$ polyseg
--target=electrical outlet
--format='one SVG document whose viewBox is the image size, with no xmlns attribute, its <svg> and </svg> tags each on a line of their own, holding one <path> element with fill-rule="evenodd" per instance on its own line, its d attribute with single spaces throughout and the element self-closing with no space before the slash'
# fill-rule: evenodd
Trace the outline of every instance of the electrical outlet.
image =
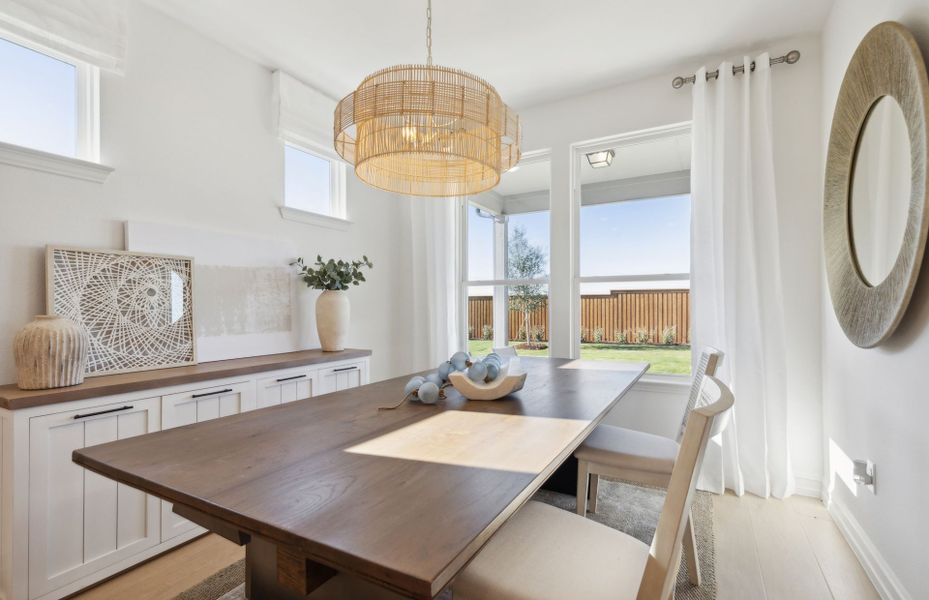
<svg viewBox="0 0 929 600">
<path fill-rule="evenodd" d="M 865 486 L 872 494 L 876 493 L 876 479 L 875 475 L 876 469 L 875 464 L 869 460 L 853 460 L 854 468 L 853 477 L 857 484 Z"/>
</svg>

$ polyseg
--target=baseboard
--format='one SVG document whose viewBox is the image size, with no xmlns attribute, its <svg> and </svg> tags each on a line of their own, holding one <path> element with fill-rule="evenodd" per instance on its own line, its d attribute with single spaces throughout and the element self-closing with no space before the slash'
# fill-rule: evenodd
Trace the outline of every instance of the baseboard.
<svg viewBox="0 0 929 600">
<path fill-rule="evenodd" d="M 865 572 L 883 600 L 912 600 L 912 597 L 883 558 L 864 530 L 848 509 L 833 498 L 827 505 L 829 512 L 840 531 L 857 557 Z"/>
<path fill-rule="evenodd" d="M 794 474 L 795 488 L 795 493 L 798 495 L 820 499 L 823 498 L 822 491 L 822 482 L 821 477 L 814 477 L 804 474 Z"/>
</svg>

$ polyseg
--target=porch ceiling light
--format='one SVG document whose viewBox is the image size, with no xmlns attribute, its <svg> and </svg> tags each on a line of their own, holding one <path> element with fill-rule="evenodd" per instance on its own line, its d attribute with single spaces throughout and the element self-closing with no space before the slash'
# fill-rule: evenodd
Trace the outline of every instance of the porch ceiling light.
<svg viewBox="0 0 929 600">
<path fill-rule="evenodd" d="M 586 156 L 589 163 L 592 168 L 602 168 L 610 166 L 615 155 L 613 148 L 601 151 L 587 153 Z"/>
</svg>

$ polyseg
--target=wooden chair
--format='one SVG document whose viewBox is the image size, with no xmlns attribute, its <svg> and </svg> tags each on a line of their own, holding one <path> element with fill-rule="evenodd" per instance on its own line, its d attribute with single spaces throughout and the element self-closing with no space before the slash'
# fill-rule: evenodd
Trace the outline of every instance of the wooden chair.
<svg viewBox="0 0 929 600">
<path fill-rule="evenodd" d="M 496 533 L 452 583 L 452 599 L 457 600 L 482 599 L 509 600 L 560 600 L 567 598 L 626 600 L 672 600 L 681 557 L 681 547 L 695 492 L 696 480 L 708 440 L 724 428 L 734 399 L 726 386 L 714 378 L 707 376 L 700 390 L 701 406 L 691 412 L 669 483 L 668 490 L 651 547 L 624 533 L 563 510 L 533 501 L 528 502 Z M 342 600 L 354 598 L 397 600 L 400 596 L 354 577 L 338 574 L 307 597 L 313 600 Z"/>
<path fill-rule="evenodd" d="M 625 428 L 607 425 L 599 425 L 575 453 L 578 463 L 576 499 L 577 514 L 584 516 L 588 510 L 595 513 L 597 509 L 598 484 L 600 475 L 611 476 L 628 482 L 657 487 L 667 487 L 679 448 L 685 425 L 690 413 L 697 405 L 703 380 L 707 376 L 715 376 L 723 354 L 714 348 L 706 347 L 703 351 L 691 385 L 689 399 L 676 440 Z M 693 533 L 688 523 L 685 539 L 685 552 L 689 567 L 688 572 L 691 583 L 700 586 L 699 564 L 693 545 Z"/>
<path fill-rule="evenodd" d="M 452 587 L 455 600 L 492 598 L 502 600 L 531 599 L 538 600 L 562 598 L 663 600 L 672 599 L 681 558 L 681 548 L 695 491 L 696 480 L 708 440 L 724 427 L 734 399 L 726 386 L 711 376 L 706 376 L 700 391 L 701 406 L 691 412 L 669 482 L 668 491 L 651 547 L 621 532 L 571 513 L 537 502 L 530 502 L 505 524 L 455 580 Z"/>
</svg>

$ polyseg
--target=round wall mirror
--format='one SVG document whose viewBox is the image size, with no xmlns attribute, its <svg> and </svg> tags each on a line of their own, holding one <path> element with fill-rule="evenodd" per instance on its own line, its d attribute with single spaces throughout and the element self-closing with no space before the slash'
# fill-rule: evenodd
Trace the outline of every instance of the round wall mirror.
<svg viewBox="0 0 929 600">
<path fill-rule="evenodd" d="M 866 120 L 857 146 L 850 200 L 851 222 L 851 234 L 855 257 L 860 273 L 866 282 L 873 287 L 883 282 L 891 272 L 903 244 L 911 190 L 911 152 L 906 122 L 900 105 L 891 96 L 883 96 L 873 106 Z"/>
<path fill-rule="evenodd" d="M 910 32 L 898 23 L 888 22 L 877 25 L 866 35 L 854 53 L 840 89 L 833 118 L 826 167 L 823 213 L 824 250 L 829 290 L 836 317 L 847 337 L 859 347 L 872 347 L 886 340 L 896 329 L 908 305 L 922 264 L 929 226 L 927 160 L 929 85 L 922 55 Z"/>
</svg>

